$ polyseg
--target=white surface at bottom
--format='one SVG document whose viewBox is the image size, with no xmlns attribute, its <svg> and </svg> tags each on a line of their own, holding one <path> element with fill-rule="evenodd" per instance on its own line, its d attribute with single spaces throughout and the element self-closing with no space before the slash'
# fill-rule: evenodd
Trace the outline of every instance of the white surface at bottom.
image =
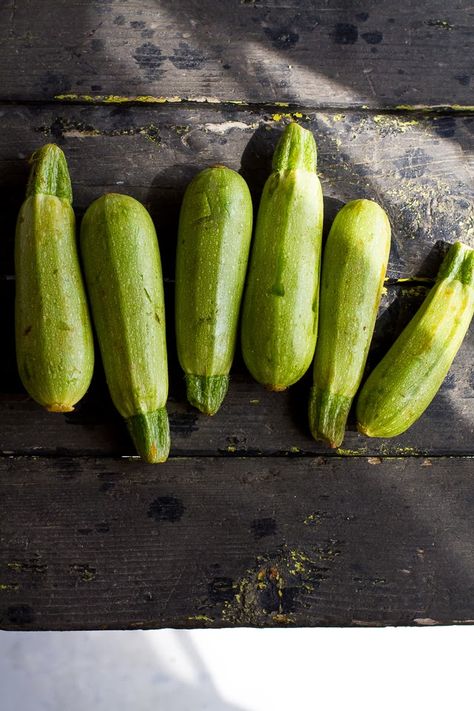
<svg viewBox="0 0 474 711">
<path fill-rule="evenodd" d="M 448 628 L 244 630 L 224 630 L 42 633 L 0 632 L 0 711 L 228 711 L 297 711 L 308 710 L 393 711 L 417 709 L 471 711 L 474 707 L 471 676 L 474 627 Z"/>
</svg>

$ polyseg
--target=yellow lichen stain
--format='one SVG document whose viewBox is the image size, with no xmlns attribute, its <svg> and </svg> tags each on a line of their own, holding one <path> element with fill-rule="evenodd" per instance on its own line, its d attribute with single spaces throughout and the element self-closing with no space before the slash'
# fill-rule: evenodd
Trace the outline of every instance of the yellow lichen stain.
<svg viewBox="0 0 474 711">
<path fill-rule="evenodd" d="M 419 456 L 425 454 L 412 447 L 392 447 L 383 443 L 380 447 L 380 455 L 392 458 L 400 458 L 408 456 Z"/>
<path fill-rule="evenodd" d="M 287 102 L 276 101 L 274 104 L 275 106 L 285 108 L 289 106 L 289 103 Z"/>
<path fill-rule="evenodd" d="M 19 589 L 19 585 L 17 584 L 4 584 L 0 583 L 0 591 L 16 591 Z"/>
<path fill-rule="evenodd" d="M 320 522 L 320 518 L 317 513 L 312 513 L 305 517 L 303 521 L 304 526 L 305 525 L 318 525 Z"/>
<path fill-rule="evenodd" d="M 188 100 L 178 96 L 160 96 L 142 95 L 132 96 L 110 95 L 67 94 L 54 95 L 54 99 L 60 101 L 83 102 L 89 103 L 112 104 L 138 103 L 147 104 L 154 104 L 177 103 Z"/>
<path fill-rule="evenodd" d="M 375 114 L 372 118 L 375 123 L 391 133 L 404 133 L 410 129 L 411 127 L 420 125 L 420 121 L 417 119 L 410 119 L 393 115 L 383 114 Z"/>
<path fill-rule="evenodd" d="M 228 99 L 222 100 L 216 97 L 198 96 L 188 96 L 184 97 L 178 96 L 163 96 L 141 95 L 132 96 L 110 95 L 100 95 L 78 94 L 71 93 L 69 94 L 60 94 L 53 96 L 56 101 L 64 101 L 106 104 L 123 104 L 128 103 L 151 104 L 172 104 L 185 102 L 194 103 L 229 104 L 244 106 L 248 105 L 248 102 L 236 99 Z"/>
<path fill-rule="evenodd" d="M 413 105 L 403 104 L 393 106 L 397 110 L 410 111 L 429 114 L 445 111 L 464 112 L 471 113 L 469 112 L 474 112 L 474 105 L 448 104 L 431 105 L 417 104 Z"/>
<path fill-rule="evenodd" d="M 382 463 L 382 459 L 379 457 L 369 457 L 367 461 L 368 461 L 368 464 L 373 465 L 378 465 Z"/>
<path fill-rule="evenodd" d="M 289 451 L 293 454 L 296 454 L 301 452 L 300 448 L 296 447 L 297 446 L 292 446 Z"/>
<path fill-rule="evenodd" d="M 227 448 L 226 448 L 229 453 L 233 453 L 236 452 L 236 448 L 237 449 L 235 445 L 228 445 Z"/>
<path fill-rule="evenodd" d="M 430 26 L 435 27 L 442 29 L 449 30 L 449 31 L 454 29 L 454 26 L 446 20 L 438 19 L 431 19 L 426 21 L 426 24 Z"/>
<path fill-rule="evenodd" d="M 258 399 L 251 399 L 249 402 L 250 404 L 255 405 L 260 404 L 260 400 Z"/>
<path fill-rule="evenodd" d="M 337 448 L 335 451 L 336 454 L 340 456 L 360 456 L 366 454 L 367 450 L 367 447 L 361 447 L 360 449 L 356 450 L 345 449 L 341 448 Z"/>
<path fill-rule="evenodd" d="M 295 622 L 288 616 L 290 615 L 279 613 L 277 613 L 272 616 L 272 621 L 277 623 L 280 624 L 291 624 Z"/>
<path fill-rule="evenodd" d="M 345 119 L 345 114 L 339 113 L 337 113 L 332 116 L 333 121 L 335 122 L 339 122 Z"/>
<path fill-rule="evenodd" d="M 204 622 L 213 623 L 214 619 L 208 616 L 204 615 L 193 615 L 195 616 L 190 616 L 186 619 L 191 622 Z"/>
<path fill-rule="evenodd" d="M 291 550 L 289 555 L 290 560 L 288 568 L 290 574 L 294 576 L 299 575 L 303 575 L 307 573 L 307 564 L 312 565 L 317 565 L 317 561 L 312 560 L 308 555 L 299 550 Z"/>
<path fill-rule="evenodd" d="M 301 119 L 303 118 L 303 114 L 300 112 L 293 112 L 291 113 L 273 113 L 271 118 L 275 122 L 280 122 L 284 119 L 292 120 Z"/>
<path fill-rule="evenodd" d="M 22 570 L 23 570 L 23 566 L 20 562 L 14 561 L 15 562 L 11 562 L 7 563 L 7 567 L 18 572 Z"/>
<path fill-rule="evenodd" d="M 285 590 L 289 585 L 292 589 L 296 585 L 303 593 L 310 594 L 321 584 L 315 581 L 325 579 L 323 573 L 328 569 L 320 567 L 322 561 L 329 561 L 340 555 L 340 551 L 335 551 L 330 547 L 317 547 L 310 555 L 298 549 L 290 549 L 284 545 L 276 556 L 262 555 L 256 556 L 256 567 L 247 569 L 244 574 L 234 585 L 233 599 L 224 601 L 220 612 L 222 620 L 234 624 L 255 626 L 278 616 L 275 621 L 294 620 L 285 608 Z M 269 588 L 279 601 L 278 608 L 271 614 L 265 608 L 261 592 Z"/>
</svg>

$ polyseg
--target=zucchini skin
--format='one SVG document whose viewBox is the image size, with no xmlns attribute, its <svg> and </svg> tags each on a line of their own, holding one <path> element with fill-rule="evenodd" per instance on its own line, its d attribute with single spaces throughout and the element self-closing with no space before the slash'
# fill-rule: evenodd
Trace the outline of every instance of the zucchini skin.
<svg viewBox="0 0 474 711">
<path fill-rule="evenodd" d="M 239 174 L 224 166 L 213 166 L 200 172 L 187 187 L 180 212 L 176 265 L 175 316 L 178 357 L 185 374 L 189 402 L 206 414 L 216 414 L 228 390 L 229 374 L 235 351 L 239 314 L 247 266 L 252 229 L 252 202 L 247 184 Z"/>
<path fill-rule="evenodd" d="M 273 171 L 265 184 L 259 208 L 243 307 L 241 339 L 243 356 L 248 369 L 254 378 L 270 390 L 281 391 L 298 381 L 308 368 L 313 358 L 317 335 L 319 282 L 323 215 L 323 199 L 321 186 L 316 172 L 317 146 L 312 133 L 292 122 L 286 128 L 276 148 L 273 159 Z"/>
<path fill-rule="evenodd" d="M 309 408 L 309 423 L 313 437 L 328 442 L 331 447 L 338 447 L 342 442 L 350 408 L 361 381 L 375 324 L 390 252 L 390 223 L 384 210 L 376 203 L 369 200 L 362 199 L 349 202 L 338 212 L 329 233 L 323 258 L 320 295 L 319 332 L 313 369 L 313 386 L 310 393 Z"/>
<path fill-rule="evenodd" d="M 53 144 L 47 144 L 33 154 L 31 159 L 32 165 L 25 199 L 18 216 L 15 238 L 15 271 L 16 275 L 15 324 L 17 366 L 22 383 L 31 397 L 51 412 L 69 412 L 85 394 L 91 382 L 94 364 L 94 351 L 92 330 L 77 249 L 75 233 L 75 218 L 72 206 L 72 192 L 66 159 L 60 148 Z"/>
<path fill-rule="evenodd" d="M 82 221 L 80 243 L 92 313 L 109 389 L 114 405 L 125 419 L 137 451 L 146 462 L 153 463 L 164 461 L 168 458 L 170 443 L 168 418 L 165 407 L 168 393 L 168 379 L 163 285 L 160 254 L 154 226 L 149 214 L 142 204 L 130 196 L 110 193 L 99 198 L 90 205 Z"/>
<path fill-rule="evenodd" d="M 474 250 L 459 242 L 451 246 L 440 268 L 436 282 L 418 311 L 368 378 L 360 393 L 357 405 L 358 430 L 369 437 L 393 437 L 406 431 L 423 413 L 433 399 L 447 374 L 468 329 L 474 312 Z"/>
</svg>

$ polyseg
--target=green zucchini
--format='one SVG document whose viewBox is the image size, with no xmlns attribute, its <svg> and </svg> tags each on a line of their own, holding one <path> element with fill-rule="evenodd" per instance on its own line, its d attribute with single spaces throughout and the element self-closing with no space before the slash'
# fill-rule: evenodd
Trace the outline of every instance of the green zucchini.
<svg viewBox="0 0 474 711">
<path fill-rule="evenodd" d="M 440 268 L 436 282 L 418 311 L 368 378 L 359 395 L 356 411 L 359 431 L 371 437 L 393 437 L 406 431 L 422 414 L 433 399 L 445 378 L 468 329 L 474 312 L 474 250 L 459 242 L 451 246 Z"/>
<path fill-rule="evenodd" d="M 222 403 L 228 388 L 230 370 L 234 356 L 239 312 L 247 266 L 252 228 L 252 204 L 249 190 L 245 181 L 237 172 L 219 165 L 203 170 L 193 179 L 185 193 L 180 214 L 176 267 L 176 291 L 175 314 L 178 357 L 185 374 L 189 402 L 206 414 L 215 414 Z"/>
<path fill-rule="evenodd" d="M 342 442 L 348 414 L 361 380 L 374 328 L 390 251 L 390 225 L 387 215 L 379 205 L 369 200 L 360 199 L 347 203 L 338 213 L 332 225 L 324 251 L 321 280 L 319 323 L 319 332 L 313 369 L 313 386 L 311 390 L 309 404 L 309 422 L 313 438 L 327 441 L 333 447 L 338 447 Z"/>
<path fill-rule="evenodd" d="M 169 451 L 170 443 L 168 418 L 165 406 L 168 392 L 168 383 L 164 297 L 160 254 L 154 226 L 149 214 L 142 204 L 130 196 L 119 194 L 106 194 L 92 203 L 86 212 L 81 227 L 81 249 L 92 312 L 110 394 L 117 409 L 125 419 L 136 448 L 141 457 L 149 463 L 166 461 Z"/>
<path fill-rule="evenodd" d="M 323 196 L 316 170 L 317 155 L 316 144 L 312 134 L 295 123 L 291 123 L 286 128 L 276 147 L 273 159 L 273 170 L 265 185 L 260 203 L 243 307 L 242 326 L 242 350 L 245 362 L 250 372 L 257 381 L 274 391 L 283 390 L 300 379 L 308 368 L 313 358 L 317 335 L 319 278 L 323 216 Z"/>
<path fill-rule="evenodd" d="M 79 263 L 75 234 L 75 218 L 72 206 L 72 190 L 66 159 L 61 149 L 53 144 L 47 144 L 34 153 L 31 159 L 32 165 L 25 199 L 18 216 L 15 239 L 15 267 L 16 277 L 15 322 L 17 364 L 21 381 L 31 397 L 48 410 L 54 412 L 70 412 L 88 389 L 93 374 L 94 358 L 93 338 L 84 286 Z"/>
</svg>

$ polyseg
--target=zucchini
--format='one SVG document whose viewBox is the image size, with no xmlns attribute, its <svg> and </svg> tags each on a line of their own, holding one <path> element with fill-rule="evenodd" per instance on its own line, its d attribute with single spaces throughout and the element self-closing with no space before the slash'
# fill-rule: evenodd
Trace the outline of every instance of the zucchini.
<svg viewBox="0 0 474 711">
<path fill-rule="evenodd" d="M 244 299 L 242 322 L 242 350 L 245 362 L 252 376 L 270 390 L 281 391 L 299 380 L 308 368 L 313 358 L 317 335 L 319 278 L 323 216 L 323 196 L 316 170 L 317 155 L 316 144 L 312 134 L 295 123 L 289 123 L 279 141 L 273 157 L 273 171 L 266 182 L 260 203 L 247 283 Z"/>
<path fill-rule="evenodd" d="M 130 196 L 119 194 L 106 194 L 92 203 L 86 212 L 82 223 L 80 240 L 86 280 L 92 312 L 110 394 L 115 406 L 125 420 L 138 453 L 147 463 L 166 461 L 169 451 L 170 443 L 168 418 L 165 406 L 168 392 L 168 382 L 164 298 L 160 254 L 154 226 L 149 214 L 142 204 Z"/>
<path fill-rule="evenodd" d="M 22 382 L 31 397 L 48 410 L 54 412 L 70 412 L 87 391 L 93 374 L 94 358 L 93 338 L 84 286 L 79 263 L 75 234 L 75 218 L 72 206 L 72 190 L 66 159 L 61 149 L 52 143 L 37 150 L 31 157 L 32 166 L 25 199 L 18 216 L 15 239 L 15 262 L 16 282 L 15 315 L 16 353 L 19 374 Z"/>
<path fill-rule="evenodd" d="M 247 265 L 252 228 L 252 205 L 250 193 L 246 183 L 240 175 L 227 167 L 218 165 L 203 170 L 191 181 L 185 193 L 180 214 L 176 264 L 175 319 L 178 357 L 185 374 L 188 401 L 203 412 L 211 415 L 218 411 L 228 389 L 229 373 L 234 356 L 239 313 Z"/>
<path fill-rule="evenodd" d="M 310 393 L 309 408 L 309 422 L 313 437 L 327 442 L 333 447 L 338 447 L 342 443 L 346 423 L 351 404 L 360 384 L 374 328 L 390 251 L 390 225 L 387 215 L 379 205 L 369 200 L 361 199 L 347 203 L 338 213 L 331 228 L 324 251 L 321 280 L 319 324 L 319 332 L 313 369 L 313 386 Z"/>
<path fill-rule="evenodd" d="M 445 378 L 468 329 L 474 312 L 474 250 L 459 242 L 451 246 L 441 266 L 434 286 L 417 312 L 387 353 L 370 375 L 360 393 L 356 411 L 359 431 L 371 437 L 393 437 L 406 431 L 422 414 L 433 399 Z"/>
</svg>

